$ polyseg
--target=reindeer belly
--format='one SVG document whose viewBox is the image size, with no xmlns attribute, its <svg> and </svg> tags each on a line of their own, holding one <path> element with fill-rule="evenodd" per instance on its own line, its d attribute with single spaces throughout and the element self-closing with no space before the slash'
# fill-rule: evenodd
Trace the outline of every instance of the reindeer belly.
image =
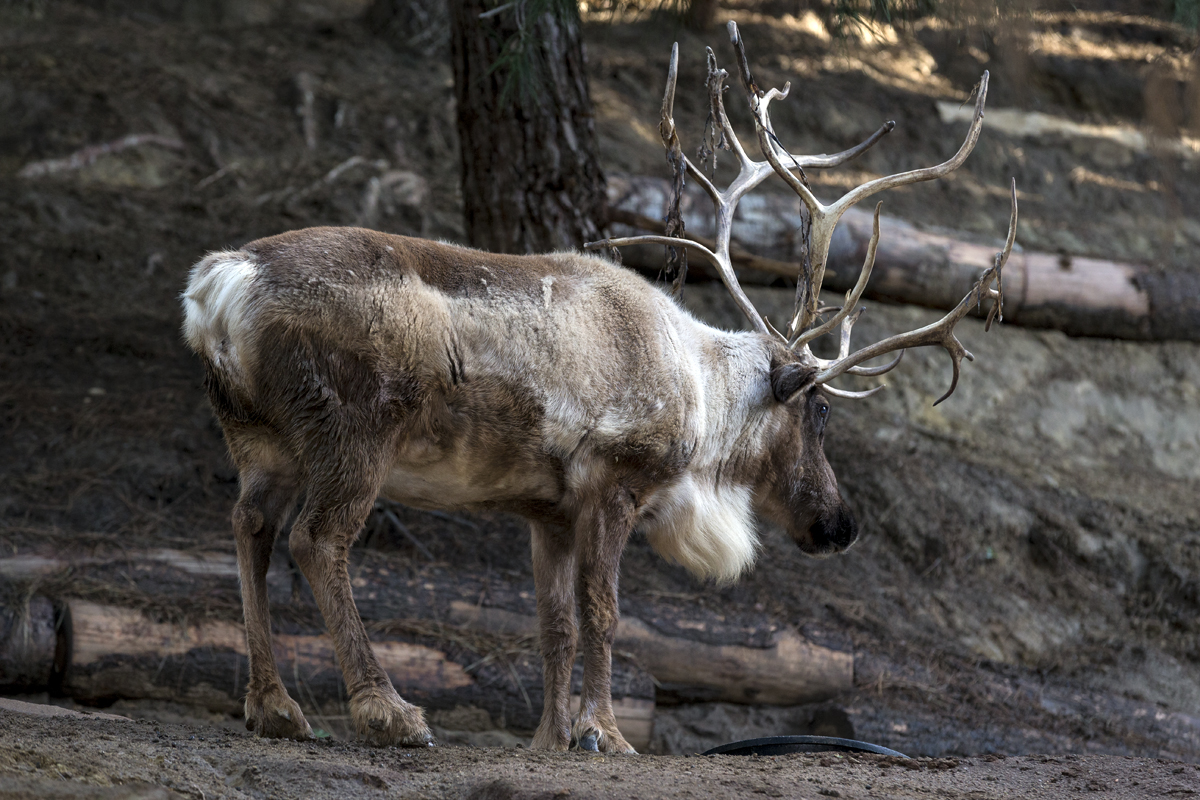
<svg viewBox="0 0 1200 800">
<path fill-rule="evenodd" d="M 379 493 L 385 498 L 416 507 L 440 509 L 474 509 L 499 508 L 519 511 L 533 505 L 556 505 L 562 494 L 561 469 L 556 467 L 553 461 L 533 448 L 516 444 L 502 450 L 468 446 L 439 446 L 421 442 L 410 442 L 401 448 L 399 456 L 388 472 Z"/>
</svg>

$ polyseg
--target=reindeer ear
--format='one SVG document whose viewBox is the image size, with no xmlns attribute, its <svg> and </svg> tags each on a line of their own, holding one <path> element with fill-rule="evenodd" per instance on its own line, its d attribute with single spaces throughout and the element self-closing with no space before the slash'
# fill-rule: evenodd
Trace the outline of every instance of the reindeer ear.
<svg viewBox="0 0 1200 800">
<path fill-rule="evenodd" d="M 774 367 L 770 376 L 773 392 L 777 402 L 786 403 L 794 397 L 797 393 L 811 385 L 817 370 L 813 367 L 793 362 Z"/>
</svg>

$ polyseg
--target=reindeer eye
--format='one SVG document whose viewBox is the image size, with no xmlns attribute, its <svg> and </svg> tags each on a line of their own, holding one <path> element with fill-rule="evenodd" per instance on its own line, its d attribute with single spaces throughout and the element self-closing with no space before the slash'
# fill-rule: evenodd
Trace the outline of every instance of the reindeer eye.
<svg viewBox="0 0 1200 800">
<path fill-rule="evenodd" d="M 826 419 L 829 413 L 829 407 L 826 403 L 821 403 L 817 408 L 817 414 L 822 420 Z"/>
</svg>

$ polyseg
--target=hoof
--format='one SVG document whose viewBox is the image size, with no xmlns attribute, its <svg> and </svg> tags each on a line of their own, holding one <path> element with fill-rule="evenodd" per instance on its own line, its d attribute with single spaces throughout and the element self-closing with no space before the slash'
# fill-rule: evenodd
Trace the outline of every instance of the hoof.
<svg viewBox="0 0 1200 800">
<path fill-rule="evenodd" d="M 306 740 L 315 738 L 312 730 L 296 702 L 281 690 L 257 697 L 249 696 L 245 705 L 245 723 L 247 729 L 264 738 L 279 738 L 299 740 Z"/>
<path fill-rule="evenodd" d="M 402 700 L 395 692 L 377 688 L 362 692 L 351 700 L 350 708 L 356 731 L 367 743 L 378 746 L 430 747 L 437 744 L 425 722 L 422 709 Z"/>
<path fill-rule="evenodd" d="M 629 745 L 614 725 L 606 726 L 591 722 L 580 721 L 576 723 L 572 739 L 575 749 L 582 752 L 593 752 L 609 754 L 636 754 L 636 750 Z"/>
</svg>

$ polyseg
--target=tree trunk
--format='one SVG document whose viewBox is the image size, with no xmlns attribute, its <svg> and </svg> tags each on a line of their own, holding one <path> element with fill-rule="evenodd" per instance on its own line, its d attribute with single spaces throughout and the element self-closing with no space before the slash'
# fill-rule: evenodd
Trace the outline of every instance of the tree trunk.
<svg viewBox="0 0 1200 800">
<path fill-rule="evenodd" d="M 599 239 L 604 218 L 605 186 L 596 155 L 592 106 L 588 91 L 579 19 L 573 11 L 566 20 L 548 11 L 532 18 L 523 16 L 528 4 L 520 1 L 481 20 L 480 14 L 493 10 L 494 0 L 457 0 L 451 4 L 451 50 L 455 77 L 462 164 L 462 184 L 466 229 L 472 245 L 494 252 L 531 253 L 579 247 L 586 241 Z M 517 43 L 522 27 L 531 47 L 514 62 L 501 60 Z M 512 74 L 514 66 L 523 78 Z"/>
<path fill-rule="evenodd" d="M 718 0 L 691 0 L 685 15 L 685 20 L 688 26 L 693 30 L 702 32 L 711 29 L 715 20 L 715 16 L 718 9 Z"/>
</svg>

